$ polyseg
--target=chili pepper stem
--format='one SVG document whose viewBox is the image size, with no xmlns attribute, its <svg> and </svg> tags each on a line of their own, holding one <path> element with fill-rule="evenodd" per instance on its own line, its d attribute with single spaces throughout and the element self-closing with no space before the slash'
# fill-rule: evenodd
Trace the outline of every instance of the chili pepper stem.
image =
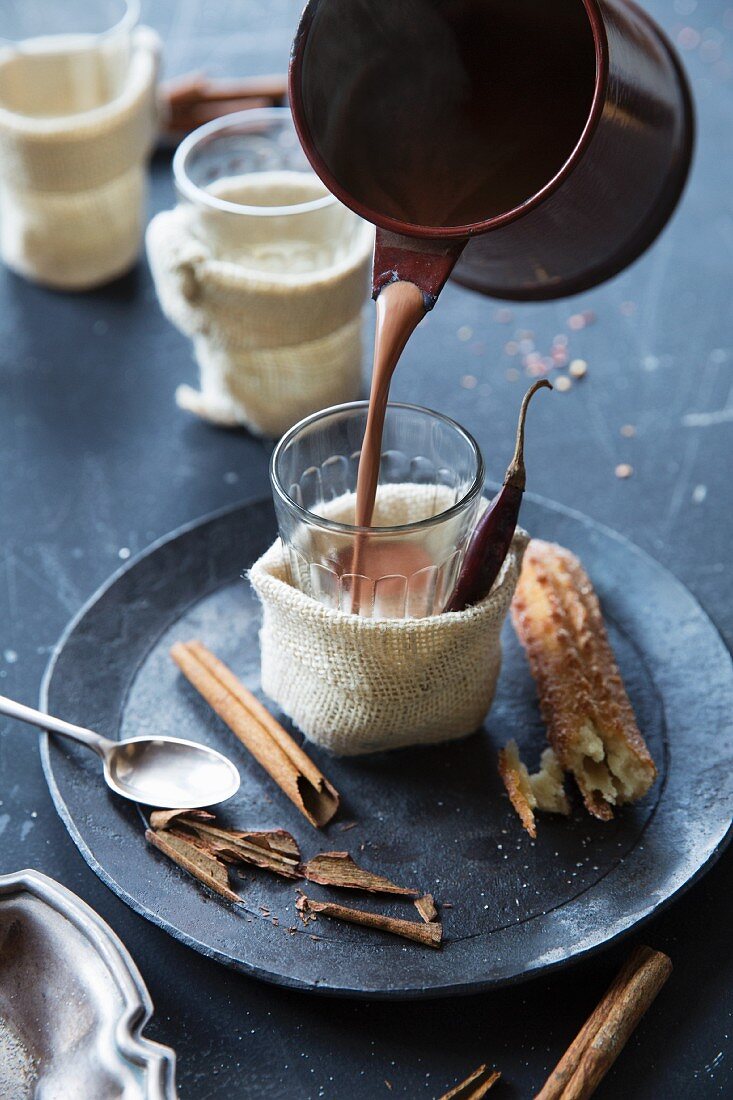
<svg viewBox="0 0 733 1100">
<path fill-rule="evenodd" d="M 505 486 L 511 484 L 523 492 L 526 486 L 526 473 L 524 461 L 524 444 L 526 415 L 531 399 L 538 389 L 543 388 L 554 389 L 548 379 L 540 379 L 530 387 L 523 398 L 520 410 L 516 435 L 515 450 L 511 461 L 507 469 L 504 481 Z"/>
</svg>

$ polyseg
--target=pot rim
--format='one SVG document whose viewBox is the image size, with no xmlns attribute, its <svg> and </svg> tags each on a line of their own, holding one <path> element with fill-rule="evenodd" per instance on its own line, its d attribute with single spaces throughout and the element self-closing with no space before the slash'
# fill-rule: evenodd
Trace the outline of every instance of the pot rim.
<svg viewBox="0 0 733 1100">
<path fill-rule="evenodd" d="M 332 193 L 349 208 L 378 227 L 409 238 L 441 240 L 469 239 L 515 221 L 539 205 L 555 192 L 572 172 L 584 154 L 598 127 L 605 105 L 610 65 L 608 40 L 599 0 L 578 0 L 585 8 L 594 42 L 596 69 L 593 96 L 586 121 L 577 143 L 557 173 L 539 190 L 518 206 L 491 218 L 461 226 L 443 227 L 417 225 L 380 214 L 354 198 L 334 177 L 312 141 L 300 94 L 303 58 L 307 39 L 322 0 L 309 0 L 303 12 L 292 46 L 289 68 L 289 99 L 294 125 L 304 151 L 315 171 Z"/>
</svg>

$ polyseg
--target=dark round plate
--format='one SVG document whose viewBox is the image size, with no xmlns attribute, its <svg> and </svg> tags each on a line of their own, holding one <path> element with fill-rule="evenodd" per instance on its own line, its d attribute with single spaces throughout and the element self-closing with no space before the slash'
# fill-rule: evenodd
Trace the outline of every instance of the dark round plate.
<svg viewBox="0 0 733 1100">
<path fill-rule="evenodd" d="M 529 497 L 521 521 L 533 534 L 561 542 L 579 554 L 598 589 L 619 663 L 641 726 L 659 768 L 659 779 L 646 799 L 602 825 L 576 806 L 571 820 L 541 816 L 536 843 L 521 830 L 496 773 L 496 749 L 513 736 L 533 767 L 544 743 L 533 683 L 509 623 L 505 629 L 505 656 L 499 691 L 484 732 L 448 745 L 338 761 L 313 748 L 311 754 L 344 797 L 340 817 L 321 834 L 310 826 L 178 673 L 167 653 L 173 641 L 199 637 L 254 690 L 258 690 L 258 606 L 241 573 L 270 544 L 276 529 L 270 502 L 258 502 L 207 518 L 170 536 L 127 565 L 88 603 L 63 636 L 46 674 L 41 705 L 50 712 L 117 738 L 156 732 L 200 739 L 229 753 L 241 770 L 243 786 L 221 815 L 242 828 L 285 827 L 299 839 L 306 858 L 319 850 L 348 849 L 365 865 L 452 904 L 442 911 L 446 943 L 438 951 L 323 918 L 306 930 L 296 921 L 294 884 L 254 871 L 241 883 L 245 912 L 217 899 L 144 842 L 142 812 L 107 791 L 95 756 L 72 744 L 47 738 L 43 747 L 44 768 L 58 811 L 90 867 L 131 907 L 195 949 L 234 968 L 283 985 L 344 995 L 403 998 L 433 997 L 496 987 L 564 964 L 628 932 L 692 882 L 725 846 L 732 817 L 731 728 L 733 673 L 730 655 L 710 621 L 688 591 L 664 569 L 620 536 L 575 513 Z M 409 902 L 387 902 L 342 891 L 338 901 L 419 919 Z M 327 897 L 330 891 L 309 885 L 312 896 Z"/>
</svg>

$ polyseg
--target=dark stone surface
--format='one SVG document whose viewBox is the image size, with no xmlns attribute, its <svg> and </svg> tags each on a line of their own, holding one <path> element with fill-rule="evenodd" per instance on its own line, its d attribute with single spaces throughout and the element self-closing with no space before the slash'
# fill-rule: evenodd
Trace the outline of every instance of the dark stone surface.
<svg viewBox="0 0 733 1100">
<path fill-rule="evenodd" d="M 145 554 L 104 590 L 68 632 L 52 665 L 43 701 L 47 710 L 114 736 L 166 735 L 201 740 L 230 755 L 240 767 L 243 786 L 219 813 L 235 828 L 286 828 L 299 838 L 306 860 L 319 851 L 347 848 L 367 865 L 452 905 L 442 912 L 445 943 L 439 952 L 323 920 L 307 932 L 296 917 L 294 884 L 260 872 L 244 875 L 244 910 L 221 902 L 143 843 L 143 815 L 108 792 L 99 780 L 99 763 L 84 749 L 53 738 L 45 742 L 42 756 L 57 807 L 88 862 L 133 908 L 207 956 L 283 985 L 344 995 L 418 999 L 488 989 L 557 967 L 622 935 L 665 904 L 723 849 L 733 817 L 733 667 L 719 634 L 693 599 L 671 575 L 625 540 L 579 515 L 531 499 L 524 503 L 523 520 L 529 529 L 576 551 L 594 579 L 630 698 L 660 774 L 647 797 L 606 823 L 591 820 L 577 802 L 572 822 L 542 817 L 535 844 L 520 830 L 496 770 L 496 750 L 514 736 L 532 768 L 544 742 L 535 691 L 520 644 L 506 623 L 502 674 L 485 731 L 457 743 L 339 760 L 311 747 L 311 754 L 345 800 L 339 815 L 322 833 L 316 835 L 181 675 L 169 656 L 173 643 L 199 637 L 254 691 L 259 691 L 259 605 L 241 573 L 268 546 L 276 531 L 272 504 L 267 500 L 202 522 Z M 412 919 L 410 902 L 356 897 L 350 903 Z M 334 890 L 329 900 L 350 902 Z"/>
<path fill-rule="evenodd" d="M 733 194 L 731 20 L 728 0 L 655 0 L 647 6 L 672 35 L 692 45 L 684 54 L 698 108 L 699 138 L 690 184 L 672 224 L 647 256 L 604 288 L 560 304 L 514 307 L 508 324 L 492 302 L 450 286 L 426 326 L 418 331 L 395 381 L 395 396 L 442 408 L 475 432 L 494 477 L 507 462 L 522 384 L 505 377 L 516 362 L 503 351 L 516 329 L 529 330 L 544 351 L 556 333 L 567 332 L 573 354 L 588 360 L 588 379 L 535 411 L 526 453 L 531 487 L 621 531 L 671 569 L 697 596 L 729 643 L 733 644 L 733 488 L 731 482 L 733 319 L 730 291 Z M 161 317 L 143 261 L 133 275 L 101 291 L 78 297 L 49 294 L 0 271 L 0 690 L 33 705 L 48 655 L 68 619 L 131 551 L 221 505 L 261 494 L 266 490 L 267 449 L 246 435 L 217 432 L 186 417 L 172 405 L 175 384 L 196 377 L 189 346 Z M 435 1097 L 482 1061 L 497 1062 L 507 1079 L 503 1097 L 530 1097 L 601 994 L 627 949 L 618 947 L 560 974 L 492 995 L 421 1005 L 340 1003 L 263 985 L 204 960 L 129 910 L 88 869 L 59 820 L 45 785 L 34 731 L 2 721 L 0 741 L 0 871 L 35 865 L 76 891 L 108 920 L 133 953 L 157 1006 L 148 1034 L 177 1047 L 183 1100 L 234 1097 Z M 597 1095 L 602 1098 L 727 1097 L 733 1092 L 730 1034 L 733 988 L 730 922 L 733 858 L 729 853 L 701 883 L 634 938 L 669 951 L 676 971 Z M 146 17 L 166 35 L 171 73 L 202 62 L 219 71 L 268 71 L 285 59 L 287 35 L 276 34 L 277 20 L 296 19 L 297 3 L 222 0 L 219 5 L 157 0 L 146 5 Z M 151 211 L 172 203 L 169 163 L 162 156 L 153 165 Z M 570 315 L 594 309 L 596 324 L 568 332 Z M 619 461 L 634 465 L 634 477 L 619 482 L 612 471 Z M 226 37 L 206 32 L 212 19 L 232 30 Z M 635 439 L 618 434 L 624 423 L 636 425 Z"/>
</svg>

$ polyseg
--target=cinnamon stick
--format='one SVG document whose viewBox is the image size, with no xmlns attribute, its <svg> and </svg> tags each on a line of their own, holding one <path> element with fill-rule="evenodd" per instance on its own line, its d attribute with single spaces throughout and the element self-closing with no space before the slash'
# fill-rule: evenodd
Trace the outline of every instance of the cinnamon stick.
<svg viewBox="0 0 733 1100">
<path fill-rule="evenodd" d="M 393 894 L 410 897 L 418 896 L 419 891 L 396 885 L 385 877 L 363 869 L 356 864 L 348 852 L 336 851 L 318 854 L 303 866 L 303 875 L 308 880 L 322 885 L 363 890 L 368 892 Z"/>
<path fill-rule="evenodd" d="M 157 832 L 147 828 L 145 835 L 147 841 L 162 852 L 171 860 L 213 891 L 230 901 L 241 903 L 243 899 L 229 887 L 227 868 L 213 855 L 193 843 L 165 832 Z"/>
<path fill-rule="evenodd" d="M 440 1100 L 481 1100 L 501 1076 L 500 1071 L 491 1071 L 486 1065 L 482 1065 L 463 1081 L 441 1097 Z"/>
<path fill-rule="evenodd" d="M 588 1100 L 623 1049 L 635 1028 L 671 974 L 672 964 L 669 956 L 642 945 L 633 952 L 534 1100 Z"/>
<path fill-rule="evenodd" d="M 171 650 L 172 658 L 190 682 L 312 825 L 322 827 L 330 821 L 338 810 L 340 798 L 336 791 L 306 754 L 252 693 L 247 690 L 224 663 L 217 658 L 199 641 L 175 644 Z"/>
<path fill-rule="evenodd" d="M 210 78 L 201 72 L 191 72 L 172 79 L 162 84 L 161 91 L 164 101 L 172 107 L 178 107 L 203 102 L 216 102 L 254 97 L 270 100 L 275 105 L 281 104 L 287 96 L 287 74 L 268 75 L 245 78 Z"/>
<path fill-rule="evenodd" d="M 208 78 L 205 73 L 195 72 L 183 75 L 161 85 L 159 98 L 162 108 L 162 133 L 165 138 L 172 138 L 191 131 L 207 121 L 241 110 L 285 105 L 287 97 L 287 76 L 283 74 L 248 78 L 218 79 Z"/>
<path fill-rule="evenodd" d="M 236 113 L 245 110 L 259 109 L 272 106 L 271 101 L 265 98 L 246 97 L 236 99 L 216 101 L 203 100 L 199 102 L 174 108 L 169 111 L 165 120 L 164 133 L 170 135 L 188 133 L 207 122 L 228 114 Z"/>
<path fill-rule="evenodd" d="M 392 917 L 382 914 L 348 908 L 334 903 L 315 901 L 305 895 L 301 894 L 298 905 L 301 916 L 318 914 L 386 932 L 435 948 L 440 948 L 442 936 L 442 925 L 436 922 L 426 924 Z"/>
</svg>

